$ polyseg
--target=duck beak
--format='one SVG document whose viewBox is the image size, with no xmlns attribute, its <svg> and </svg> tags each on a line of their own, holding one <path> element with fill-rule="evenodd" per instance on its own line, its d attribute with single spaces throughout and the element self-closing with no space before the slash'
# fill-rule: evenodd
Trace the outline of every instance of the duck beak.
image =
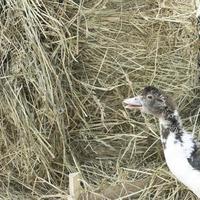
<svg viewBox="0 0 200 200">
<path fill-rule="evenodd" d="M 129 98 L 125 99 L 123 102 L 124 107 L 129 109 L 133 109 L 138 108 L 138 109 L 142 108 L 143 105 L 142 96 L 135 96 L 137 97 Z"/>
</svg>

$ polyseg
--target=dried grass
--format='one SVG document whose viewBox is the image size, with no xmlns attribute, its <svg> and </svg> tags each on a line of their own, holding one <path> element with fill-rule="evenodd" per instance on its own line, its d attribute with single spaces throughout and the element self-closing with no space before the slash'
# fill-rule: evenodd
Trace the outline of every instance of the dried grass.
<svg viewBox="0 0 200 200">
<path fill-rule="evenodd" d="M 157 199 L 164 199 L 169 200 L 182 199 L 187 200 L 196 198 L 184 186 L 176 181 L 169 172 L 164 161 L 156 120 L 152 118 L 141 117 L 139 113 L 130 113 L 124 110 L 121 104 L 123 98 L 137 93 L 144 85 L 153 84 L 165 90 L 173 95 L 179 106 L 185 125 L 189 130 L 193 130 L 195 122 L 195 133 L 199 133 L 200 127 L 198 121 L 198 108 L 199 95 L 197 92 L 200 86 L 196 84 L 198 39 L 197 35 L 194 2 L 189 0 L 180 1 L 122 0 L 76 0 L 44 1 L 38 0 L 9 0 L 0 2 L 0 28 L 1 32 L 0 47 L 1 74 L 0 79 L 0 112 L 1 116 L 0 125 L 0 161 L 1 199 L 16 198 L 16 193 L 24 194 L 24 198 L 17 196 L 21 199 L 28 199 L 32 198 L 49 199 L 63 198 L 67 193 L 69 172 L 80 171 L 86 189 L 93 192 L 108 185 L 128 183 L 149 176 L 151 180 L 136 198 L 132 193 L 128 199 Z M 158 184 L 153 182 L 158 176 L 162 181 Z"/>
</svg>

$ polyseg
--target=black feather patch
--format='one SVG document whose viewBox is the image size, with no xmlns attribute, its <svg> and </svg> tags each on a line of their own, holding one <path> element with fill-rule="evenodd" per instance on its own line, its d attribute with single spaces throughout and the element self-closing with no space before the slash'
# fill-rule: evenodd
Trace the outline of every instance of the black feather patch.
<svg viewBox="0 0 200 200">
<path fill-rule="evenodd" d="M 194 150 L 192 153 L 190 158 L 188 158 L 188 161 L 193 168 L 199 170 L 200 170 L 200 148 L 196 147 L 198 146 L 196 144 Z"/>
</svg>

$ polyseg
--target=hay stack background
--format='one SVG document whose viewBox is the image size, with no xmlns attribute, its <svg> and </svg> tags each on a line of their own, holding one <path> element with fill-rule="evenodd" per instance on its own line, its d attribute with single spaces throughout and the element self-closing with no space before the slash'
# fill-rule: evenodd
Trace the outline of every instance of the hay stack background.
<svg viewBox="0 0 200 200">
<path fill-rule="evenodd" d="M 152 177 L 146 189 L 142 191 L 137 199 L 196 199 L 193 195 L 173 178 L 165 165 L 155 118 L 141 117 L 139 113 L 131 113 L 124 110 L 121 103 L 124 98 L 134 94 L 146 85 L 153 84 L 162 88 L 172 94 L 178 103 L 185 124 L 190 131 L 197 120 L 197 105 L 191 104 L 200 97 L 195 92 L 199 86 L 195 84 L 197 69 L 197 37 L 195 13 L 195 3 L 189 0 L 184 1 L 118 0 L 101 1 L 91 0 L 36 1 L 32 0 L 11 0 L 0 2 L 1 23 L 0 52 L 1 69 L 0 84 L 0 169 L 1 198 L 16 198 L 20 192 L 20 199 L 40 198 L 47 199 L 63 198 L 67 193 L 69 172 L 80 171 L 86 190 L 93 191 L 103 188 L 107 184 L 127 183 L 146 177 Z M 160 184 L 154 184 L 153 180 L 157 177 L 162 178 Z M 195 132 L 199 133 L 199 126 L 197 122 Z"/>
</svg>

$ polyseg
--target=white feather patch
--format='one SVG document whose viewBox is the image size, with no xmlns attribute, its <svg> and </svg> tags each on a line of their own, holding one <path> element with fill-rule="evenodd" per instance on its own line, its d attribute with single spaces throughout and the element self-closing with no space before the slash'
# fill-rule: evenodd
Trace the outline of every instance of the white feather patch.
<svg viewBox="0 0 200 200">
<path fill-rule="evenodd" d="M 166 141 L 166 148 L 164 149 L 164 153 L 166 161 L 167 164 L 170 170 L 177 178 L 180 181 L 196 194 L 199 198 L 200 196 L 200 171 L 194 169 L 189 163 L 187 159 L 188 157 L 191 153 L 193 146 L 192 137 L 188 133 L 184 133 L 182 138 L 183 142 L 182 144 L 179 140 L 175 139 L 175 134 L 171 131 Z"/>
<path fill-rule="evenodd" d="M 190 158 L 191 154 L 194 150 L 194 143 L 193 139 L 192 134 L 189 134 L 185 132 L 182 136 L 182 141 L 183 149 L 185 153 L 185 156 L 188 158 Z"/>
</svg>

